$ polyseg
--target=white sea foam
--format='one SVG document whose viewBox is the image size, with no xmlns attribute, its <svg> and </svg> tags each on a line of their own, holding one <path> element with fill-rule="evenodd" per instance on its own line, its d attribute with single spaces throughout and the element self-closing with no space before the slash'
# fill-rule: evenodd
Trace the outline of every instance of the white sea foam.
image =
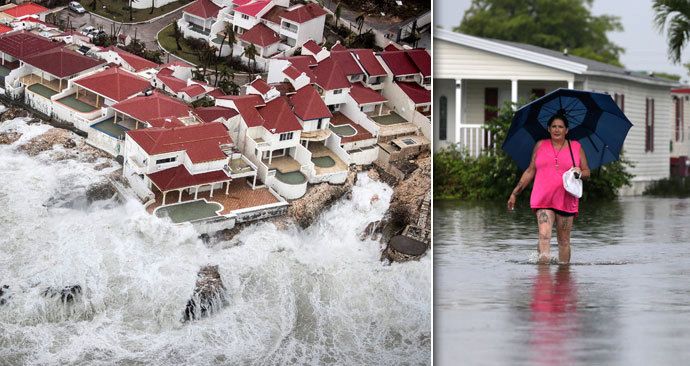
<svg viewBox="0 0 690 366">
<path fill-rule="evenodd" d="M 340 200 L 305 231 L 294 226 L 280 232 L 271 223 L 256 223 L 236 236 L 239 246 L 221 242 L 207 248 L 190 226 L 178 226 L 150 215 L 136 202 L 114 205 L 93 205 L 80 209 L 43 205 L 103 179 L 91 164 L 71 160 L 53 161 L 44 155 L 32 158 L 15 151 L 16 146 L 48 128 L 16 120 L 0 125 L 0 132 L 11 129 L 24 133 L 21 141 L 0 148 L 0 284 L 10 285 L 11 299 L 0 307 L 0 359 L 11 364 L 307 364 L 425 364 L 430 362 L 430 260 L 385 266 L 379 262 L 379 243 L 356 238 L 369 222 L 381 219 L 390 203 L 391 187 L 361 175 L 350 199 Z M 184 324 L 180 321 L 185 304 L 192 292 L 199 267 L 217 263 L 229 295 L 229 304 L 210 318 Z M 80 284 L 82 293 L 73 304 L 41 295 L 46 288 L 58 289 Z"/>
</svg>

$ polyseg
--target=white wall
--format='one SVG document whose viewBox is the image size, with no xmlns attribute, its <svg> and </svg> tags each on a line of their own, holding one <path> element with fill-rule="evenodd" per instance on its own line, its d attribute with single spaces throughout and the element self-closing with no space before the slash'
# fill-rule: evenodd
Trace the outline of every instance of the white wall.
<svg viewBox="0 0 690 366">
<path fill-rule="evenodd" d="M 378 158 L 379 152 L 379 146 L 374 146 L 367 149 L 355 151 L 348 151 L 352 163 L 358 165 L 367 165 L 371 164 Z"/>
<path fill-rule="evenodd" d="M 348 103 L 341 105 L 340 112 L 354 122 L 365 128 L 368 132 L 377 137 L 381 128 L 365 114 L 361 111 L 359 109 L 355 103 Z"/>
<path fill-rule="evenodd" d="M 348 99 L 349 95 L 350 88 L 339 89 L 341 92 L 335 95 L 334 90 L 325 90 L 323 95 L 324 101 L 326 105 L 330 105 L 346 103 Z"/>
<path fill-rule="evenodd" d="M 313 39 L 319 45 L 323 40 L 325 21 L 326 16 L 324 15 L 308 21 L 299 25 L 297 35 L 297 46 L 301 45 L 306 42 L 310 39 Z"/>
</svg>

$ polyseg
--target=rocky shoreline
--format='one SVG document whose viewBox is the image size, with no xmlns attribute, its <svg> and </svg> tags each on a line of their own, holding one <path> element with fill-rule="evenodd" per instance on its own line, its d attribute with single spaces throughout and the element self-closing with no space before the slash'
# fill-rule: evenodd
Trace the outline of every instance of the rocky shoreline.
<svg viewBox="0 0 690 366">
<path fill-rule="evenodd" d="M 394 163 L 385 168 L 377 165 L 359 168 L 359 171 L 366 171 L 370 179 L 384 182 L 393 187 L 394 193 L 387 213 L 381 222 L 372 223 L 359 237 L 363 240 L 368 238 L 376 239 L 387 246 L 382 254 L 382 260 L 401 261 L 421 258 L 430 246 L 431 216 L 429 212 L 429 205 L 431 185 L 431 158 L 429 152 L 423 152 L 418 156 Z M 84 138 L 60 126 L 54 126 L 44 133 L 33 138 L 17 148 L 31 157 L 50 150 L 52 160 L 74 159 L 92 163 L 101 158 L 111 159 L 110 163 L 103 163 L 96 166 L 96 170 L 101 170 L 109 166 L 115 166 L 115 160 L 110 155 L 87 144 Z M 302 198 L 291 201 L 287 216 L 271 219 L 280 230 L 293 223 L 302 228 L 307 228 L 316 220 L 319 214 L 343 197 L 348 197 L 356 181 L 358 170 L 352 166 L 345 184 L 335 185 L 324 183 L 310 186 Z M 111 198 L 116 191 L 107 180 L 86 190 L 87 202 Z M 20 117 L 29 119 L 29 123 L 44 123 L 29 111 L 11 106 L 0 116 L 4 121 Z M 223 240 L 230 240 L 245 227 L 252 223 L 239 225 L 204 238 L 210 241 Z M 0 133 L 0 144 L 11 144 L 21 138 L 21 134 L 14 131 Z M 414 240 L 404 240 L 405 245 L 396 245 L 396 240 L 390 240 L 402 235 Z M 109 175 L 110 178 L 122 182 L 117 176 L 122 169 L 118 169 Z M 52 149 L 57 145 L 61 145 L 61 149 Z"/>
</svg>

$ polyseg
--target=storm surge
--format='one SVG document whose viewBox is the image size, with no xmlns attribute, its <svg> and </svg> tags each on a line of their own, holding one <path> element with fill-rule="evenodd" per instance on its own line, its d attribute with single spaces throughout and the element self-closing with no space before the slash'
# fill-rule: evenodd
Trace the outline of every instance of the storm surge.
<svg viewBox="0 0 690 366">
<path fill-rule="evenodd" d="M 337 202 L 306 230 L 293 225 L 279 230 L 273 223 L 259 222 L 246 228 L 230 241 L 204 243 L 191 225 L 177 225 L 148 214 L 138 201 L 121 202 L 113 198 L 91 202 L 83 198 L 89 187 L 102 182 L 116 167 L 103 169 L 103 160 L 56 159 L 54 153 L 60 146 L 32 157 L 16 149 L 30 138 L 46 131 L 48 127 L 16 120 L 0 124 L 0 133 L 10 130 L 23 134 L 18 141 L 0 147 L 0 285 L 4 302 L 0 306 L 0 359 L 9 364 L 364 364 L 429 364 L 431 355 L 431 261 L 427 256 L 416 262 L 387 265 L 380 262 L 381 243 L 357 238 L 367 224 L 383 218 L 391 198 L 392 188 L 361 173 L 350 197 Z M 206 318 L 183 322 L 184 307 L 193 292 L 199 268 L 216 264 L 227 292 L 226 305 Z"/>
</svg>

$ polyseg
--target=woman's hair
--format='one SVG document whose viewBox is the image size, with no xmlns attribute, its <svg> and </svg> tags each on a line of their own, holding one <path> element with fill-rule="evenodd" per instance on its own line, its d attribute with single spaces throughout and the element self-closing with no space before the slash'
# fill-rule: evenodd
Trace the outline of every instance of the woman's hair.
<svg viewBox="0 0 690 366">
<path fill-rule="evenodd" d="M 562 120 L 566 129 L 568 128 L 568 121 L 566 116 L 562 114 L 558 113 L 556 113 L 549 119 L 547 123 L 547 127 L 550 127 L 552 124 L 554 120 L 558 119 Z"/>
</svg>

